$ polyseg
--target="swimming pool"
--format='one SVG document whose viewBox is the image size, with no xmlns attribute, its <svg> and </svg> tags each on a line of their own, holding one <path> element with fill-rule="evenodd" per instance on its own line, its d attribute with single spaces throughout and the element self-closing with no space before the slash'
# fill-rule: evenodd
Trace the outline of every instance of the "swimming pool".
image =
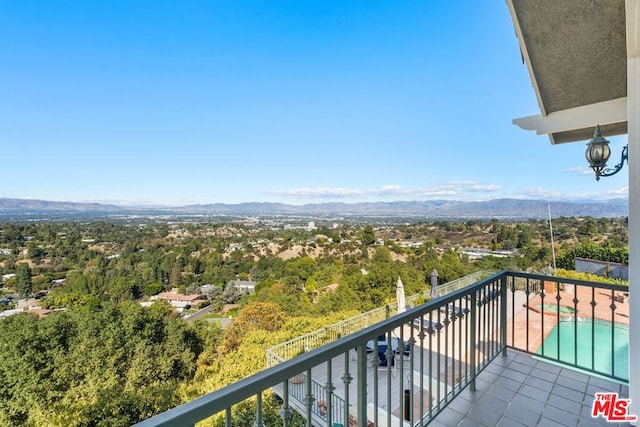
<svg viewBox="0 0 640 427">
<path fill-rule="evenodd" d="M 559 311 L 560 315 L 573 315 L 577 311 L 573 308 L 566 306 L 551 304 L 537 304 L 535 306 L 538 310 L 542 310 L 546 313 L 555 314 Z"/>
<path fill-rule="evenodd" d="M 581 368 L 592 370 L 605 374 L 612 374 L 619 378 L 628 379 L 628 353 L 629 331 L 628 325 L 614 323 L 598 320 L 588 321 L 564 321 L 555 326 L 536 353 L 558 360 L 565 363 L 574 364 Z M 577 362 L 576 359 L 576 341 L 575 336 L 577 326 Z M 558 358 L 558 337 L 560 341 L 560 354 Z M 612 336 L 613 338 L 613 358 L 612 355 Z"/>
</svg>

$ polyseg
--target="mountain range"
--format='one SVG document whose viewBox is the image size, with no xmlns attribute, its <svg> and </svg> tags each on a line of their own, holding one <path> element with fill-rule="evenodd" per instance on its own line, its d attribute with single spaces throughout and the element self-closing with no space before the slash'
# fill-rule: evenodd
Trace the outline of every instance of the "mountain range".
<svg viewBox="0 0 640 427">
<path fill-rule="evenodd" d="M 586 201 L 575 202 L 514 199 L 497 199 L 485 201 L 449 201 L 445 200 L 347 203 L 324 203 L 293 205 L 280 203 L 256 202 L 233 204 L 220 203 L 191 205 L 176 207 L 138 206 L 134 207 L 111 204 L 65 202 L 4 198 L 0 198 L 0 214 L 9 215 L 43 215 L 50 214 L 58 216 L 65 214 L 86 215 L 173 215 L 203 215 L 258 216 L 284 215 L 315 216 L 339 215 L 350 216 L 372 216 L 387 217 L 402 216 L 436 218 L 510 218 L 514 219 L 545 218 L 549 217 L 549 207 L 553 217 L 589 216 L 598 217 L 622 217 L 628 215 L 628 199 L 612 199 L 604 202 Z"/>
</svg>

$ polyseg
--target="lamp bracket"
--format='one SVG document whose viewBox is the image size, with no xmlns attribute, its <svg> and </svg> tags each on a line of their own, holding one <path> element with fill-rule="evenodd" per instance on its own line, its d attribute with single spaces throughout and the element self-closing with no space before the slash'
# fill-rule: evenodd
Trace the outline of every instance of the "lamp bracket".
<svg viewBox="0 0 640 427">
<path fill-rule="evenodd" d="M 621 158 L 620 162 L 612 168 L 605 168 L 599 171 L 595 169 L 596 175 L 596 180 L 599 180 L 600 176 L 606 177 L 614 175 L 621 170 L 623 166 L 625 161 L 628 161 L 628 144 L 624 146 L 622 151 Z"/>
</svg>

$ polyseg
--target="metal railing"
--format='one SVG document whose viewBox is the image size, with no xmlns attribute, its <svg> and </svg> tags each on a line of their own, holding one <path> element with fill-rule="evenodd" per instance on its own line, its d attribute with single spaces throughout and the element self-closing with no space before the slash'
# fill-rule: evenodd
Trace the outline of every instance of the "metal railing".
<svg viewBox="0 0 640 427">
<path fill-rule="evenodd" d="M 249 398 L 255 398 L 256 415 L 254 425 L 263 426 L 262 395 L 275 390 L 282 400 L 282 426 L 288 426 L 292 409 L 304 416 L 308 426 L 366 425 L 370 422 L 377 426 L 396 425 L 404 419 L 403 425 L 413 426 L 428 422 L 468 385 L 473 386 L 477 373 L 505 348 L 504 336 L 500 334 L 502 313 L 506 313 L 503 281 L 504 275 L 494 275 L 474 284 L 382 321 L 267 369 L 260 373 L 147 420 L 139 425 L 191 425 L 204 418 L 221 412 L 225 414 L 226 425 L 232 426 L 231 407 Z M 291 380 L 300 374 L 305 374 L 304 386 L 292 385 Z"/>
<path fill-rule="evenodd" d="M 267 349 L 267 368 L 290 359 L 310 350 L 315 349 L 348 335 L 387 319 L 398 312 L 397 301 L 369 311 L 295 338 Z M 492 274 L 485 271 L 479 271 L 436 287 L 438 295 L 442 296 L 477 282 Z M 430 289 L 422 292 L 406 297 L 406 305 L 413 308 L 426 299 L 430 299 Z"/>
<path fill-rule="evenodd" d="M 628 383 L 628 359 L 629 321 L 628 286 L 513 272 L 506 274 L 508 293 L 513 301 L 519 301 L 509 306 L 510 312 L 508 326 L 507 345 L 541 358 L 619 381 Z M 518 316 L 515 311 L 523 307 Z"/>
<path fill-rule="evenodd" d="M 545 359 L 564 363 L 565 335 L 560 332 L 555 342 L 547 341 L 554 327 L 569 322 L 572 314 L 564 308 L 569 300 L 572 304 L 574 324 L 587 320 L 616 320 L 624 314 L 625 287 L 530 274 L 503 271 L 404 312 L 271 367 L 257 374 L 142 422 L 140 426 L 187 426 L 214 415 L 222 418 L 225 426 L 234 426 L 233 411 L 237 404 L 247 401 L 254 409 L 253 426 L 264 426 L 263 398 L 275 393 L 280 402 L 281 426 L 290 426 L 293 411 L 303 416 L 307 426 L 421 426 L 429 423 L 467 386 L 474 388 L 476 376 L 496 357 L 513 347 Z M 624 381 L 615 361 L 610 372 L 591 361 L 590 371 Z M 585 369 L 577 350 L 571 350 L 575 358 L 568 365 Z M 612 337 L 612 350 L 617 348 L 616 339 Z"/>
<path fill-rule="evenodd" d="M 326 387 L 315 379 L 311 378 L 311 391 L 310 395 L 314 396 L 315 404 L 310 406 L 313 418 L 326 420 L 328 416 L 328 408 L 331 407 L 332 411 L 331 418 L 333 423 L 337 423 L 344 424 L 344 415 L 345 401 L 339 396 L 333 393 L 327 396 Z M 299 379 L 289 380 L 289 398 L 300 408 L 304 408 L 308 393 L 306 392 L 307 376 L 303 374 L 299 374 Z M 279 385 L 273 388 L 282 396 L 282 389 Z M 328 404 L 326 399 L 331 399 L 331 405 Z"/>
</svg>

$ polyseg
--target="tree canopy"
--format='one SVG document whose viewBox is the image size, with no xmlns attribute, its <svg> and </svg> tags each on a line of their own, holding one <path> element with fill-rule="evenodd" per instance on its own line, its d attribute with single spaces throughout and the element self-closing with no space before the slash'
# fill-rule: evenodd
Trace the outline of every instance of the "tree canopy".
<svg viewBox="0 0 640 427">
<path fill-rule="evenodd" d="M 180 403 L 176 391 L 181 382 L 191 377 L 196 369 L 196 361 L 203 348 L 203 339 L 181 320 L 170 316 L 168 306 L 158 305 L 145 309 L 134 303 L 122 304 L 107 303 L 97 309 L 82 308 L 54 313 L 42 319 L 30 314 L 15 315 L 0 322 L 0 425 L 129 425 Z"/>
</svg>

